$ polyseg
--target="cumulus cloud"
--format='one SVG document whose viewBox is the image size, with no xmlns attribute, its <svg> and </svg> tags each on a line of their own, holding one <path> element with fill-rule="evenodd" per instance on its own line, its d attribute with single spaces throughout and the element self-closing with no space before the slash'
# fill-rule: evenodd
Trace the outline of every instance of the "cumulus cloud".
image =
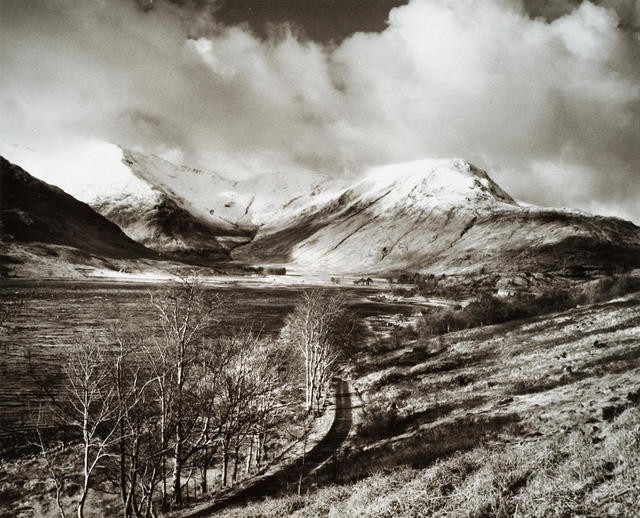
<svg viewBox="0 0 640 518">
<path fill-rule="evenodd" d="M 639 1 L 563 2 L 563 9 L 550 13 L 539 7 L 547 2 L 416 0 L 390 11 L 387 29 L 379 33 L 357 33 L 331 47 L 300 38 L 285 26 L 273 31 L 270 39 L 260 39 L 243 26 L 225 27 L 215 20 L 215 10 L 202 10 L 202 2 L 183 7 L 165 3 L 153 9 L 140 9 L 137 2 L 121 0 L 86 2 L 70 0 L 27 2 L 4 0 L 1 21 L 2 74 L 0 89 L 2 139 L 40 149 L 57 148 L 72 139 L 107 140 L 238 178 L 270 170 L 314 169 L 333 174 L 354 174 L 371 165 L 431 157 L 460 156 L 487 168 L 512 195 L 534 203 L 570 206 L 640 220 L 640 41 L 637 30 L 640 13 Z"/>
</svg>

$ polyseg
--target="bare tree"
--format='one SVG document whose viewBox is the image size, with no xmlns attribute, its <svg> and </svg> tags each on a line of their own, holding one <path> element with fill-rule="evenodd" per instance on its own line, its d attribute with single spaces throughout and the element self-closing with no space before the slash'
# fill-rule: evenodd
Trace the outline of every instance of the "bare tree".
<svg viewBox="0 0 640 518">
<path fill-rule="evenodd" d="M 158 393 L 162 408 L 163 432 L 165 434 L 163 447 L 167 448 L 169 441 L 169 429 L 171 428 L 173 455 L 172 491 L 174 504 L 179 507 L 182 503 L 182 470 L 188 458 L 198 451 L 202 444 L 191 447 L 189 443 L 194 433 L 199 432 L 200 442 L 204 440 L 202 429 L 198 429 L 201 424 L 200 413 L 196 407 L 200 401 L 192 394 L 200 385 L 197 373 L 197 366 L 201 364 L 202 348 L 200 347 L 215 320 L 215 314 L 221 304 L 218 298 L 208 299 L 197 277 L 183 278 L 177 287 L 158 297 L 152 295 L 151 302 L 159 318 L 162 334 L 160 346 L 160 362 L 154 361 Z M 169 427 L 169 418 L 173 418 L 173 422 Z"/>
<path fill-rule="evenodd" d="M 283 339 L 299 351 L 302 356 L 304 366 L 305 406 L 308 411 L 320 408 L 326 397 L 329 382 L 338 366 L 338 361 L 345 350 L 349 349 L 352 337 L 353 320 L 347 313 L 346 301 L 341 294 L 333 294 L 326 290 L 309 290 L 304 292 L 295 309 L 289 316 L 282 334 Z"/>
<path fill-rule="evenodd" d="M 97 469 L 108 455 L 111 447 L 117 439 L 117 432 L 122 416 L 116 400 L 116 393 L 112 381 L 112 362 L 97 339 L 90 338 L 70 348 L 63 361 L 63 386 L 60 394 L 48 393 L 59 424 L 63 426 L 70 426 L 79 435 L 81 447 L 80 457 L 81 473 L 80 494 L 76 510 L 78 518 L 83 518 L 86 500 L 93 483 Z"/>
<path fill-rule="evenodd" d="M 38 416 L 36 425 L 37 441 L 35 445 L 39 448 L 40 455 L 44 461 L 48 477 L 53 482 L 55 489 L 55 500 L 57 508 L 61 518 L 66 518 L 64 507 L 62 504 L 61 496 L 67 481 L 68 476 L 63 469 L 59 467 L 60 462 L 59 458 L 65 455 L 65 443 L 61 440 L 54 448 L 48 448 L 45 444 L 42 433 L 41 423 L 42 415 L 42 407 L 38 412 Z"/>
<path fill-rule="evenodd" d="M 151 389 L 154 379 L 143 354 L 144 336 L 129 329 L 123 331 L 118 324 L 112 330 L 112 335 L 118 348 L 114 355 L 113 381 L 120 418 L 117 434 L 117 439 L 114 443 L 113 456 L 116 462 L 106 463 L 105 474 L 117 489 L 120 495 L 124 517 L 139 516 L 150 517 L 153 513 L 153 495 L 160 481 L 161 470 L 160 466 L 161 450 L 157 420 L 157 410 Z"/>
<path fill-rule="evenodd" d="M 119 322 L 111 331 L 109 344 L 100 344 L 93 338 L 71 349 L 64 362 L 64 381 L 59 391 L 42 382 L 59 416 L 58 424 L 76 429 L 80 439 L 82 480 L 77 511 L 78 517 L 82 518 L 89 490 L 113 488 L 120 497 L 123 518 L 154 516 L 154 495 L 161 490 L 163 511 L 168 510 L 170 498 L 174 507 L 182 506 L 184 484 L 193 481 L 194 472 L 199 469 L 202 476 L 202 492 L 207 492 L 207 471 L 218 458 L 222 465 L 222 486 L 226 485 L 231 467 L 233 483 L 241 476 L 240 463 L 244 457 L 249 473 L 253 455 L 259 467 L 267 438 L 279 421 L 283 396 L 287 395 L 292 362 L 291 349 L 248 331 L 237 332 L 228 338 L 214 337 L 217 312 L 223 302 L 217 297 L 209 297 L 196 278 L 188 278 L 165 292 L 151 294 L 151 304 L 158 318 L 158 327 L 151 333 L 134 332 Z M 323 322 L 314 354 L 314 387 L 321 387 L 330 374 L 336 350 L 330 336 L 322 334 L 325 327 L 333 333 L 339 329 L 337 322 L 330 319 Z M 47 457 L 47 466 L 60 495 L 64 481 L 55 470 L 55 458 Z"/>
<path fill-rule="evenodd" d="M 138 466 L 127 453 L 127 447 L 133 435 L 132 419 L 135 415 L 142 426 L 141 402 L 146 386 L 138 361 L 133 359 L 133 350 L 118 338 L 118 349 L 91 335 L 61 354 L 61 376 L 56 380 L 39 373 L 31 363 L 31 355 L 27 356 L 30 373 L 49 400 L 46 425 L 54 431 L 63 432 L 67 439 L 60 441 L 61 446 L 56 451 L 79 452 L 76 465 L 81 473 L 80 488 L 76 510 L 78 517 L 82 518 L 89 492 L 94 489 L 105 489 L 110 479 L 122 495 L 124 515 L 131 516 L 134 508 Z M 45 449 L 41 427 L 42 411 L 41 407 L 36 430 L 39 440 L 39 445 L 49 476 L 55 483 L 59 512 L 63 512 L 59 496 L 67 479 L 75 478 L 75 474 L 60 472 L 61 455 Z M 72 444 L 65 448 L 69 438 L 74 442 L 78 440 L 79 446 Z M 120 458 L 113 471 L 114 458 Z M 110 478 L 111 472 L 116 472 L 118 476 Z"/>
</svg>

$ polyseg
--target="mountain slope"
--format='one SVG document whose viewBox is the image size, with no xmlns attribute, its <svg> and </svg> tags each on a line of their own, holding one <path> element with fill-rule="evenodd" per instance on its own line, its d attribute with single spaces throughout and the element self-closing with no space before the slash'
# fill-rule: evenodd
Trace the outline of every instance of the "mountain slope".
<svg viewBox="0 0 640 518">
<path fill-rule="evenodd" d="M 161 254 L 177 257 L 182 255 L 192 257 L 196 255 L 210 260 L 229 259 L 229 233 L 196 218 L 178 205 L 171 198 L 161 193 L 155 192 L 148 196 L 133 196 L 123 193 L 119 196 L 112 196 L 100 198 L 93 201 L 92 205 L 95 210 L 124 230 L 129 237 Z M 238 233 L 242 243 L 248 239 Z"/>
<path fill-rule="evenodd" d="M 267 173 L 242 181 L 233 181 L 214 172 L 179 166 L 155 156 L 122 149 L 122 160 L 137 178 L 143 180 L 155 190 L 163 193 L 195 217 L 224 231 L 252 231 L 270 222 L 283 223 L 296 208 L 296 199 L 322 190 L 321 185 L 327 182 L 328 178 L 320 174 L 304 171 L 293 173 Z"/>
<path fill-rule="evenodd" d="M 88 164 L 111 182 L 83 182 L 78 195 L 106 218 L 119 225 L 129 237 L 166 256 L 209 261 L 230 258 L 249 263 L 289 263 L 304 271 L 335 273 L 381 273 L 403 270 L 451 274 L 485 270 L 497 272 L 597 271 L 640 266 L 640 228 L 622 219 L 593 216 L 577 211 L 519 205 L 482 170 L 463 160 L 426 160 L 372 168 L 355 179 L 332 179 L 314 172 L 264 174 L 242 181 L 232 181 L 214 172 L 179 166 L 159 158 L 105 144 Z"/>
<path fill-rule="evenodd" d="M 561 268 L 563 264 L 599 269 L 617 266 L 640 266 L 640 228 L 629 222 L 615 218 L 596 217 L 575 211 L 522 207 L 490 179 L 487 173 L 464 161 L 456 160 L 427 160 L 370 169 L 362 179 L 322 206 L 303 211 L 288 225 L 273 232 L 260 232 L 254 242 L 237 250 L 233 256 L 239 259 L 295 263 L 303 269 L 313 268 L 338 273 L 383 272 L 402 269 L 440 273 L 455 273 L 486 268 L 497 271 L 542 271 Z"/>
<path fill-rule="evenodd" d="M 108 187 L 92 191 L 85 188 L 79 195 L 98 212 L 120 226 L 129 237 L 160 253 L 181 256 L 205 256 L 209 259 L 228 258 L 230 250 L 251 240 L 257 229 L 267 224 L 283 224 L 289 215 L 296 213 L 296 198 L 318 190 L 325 176 L 313 174 L 291 174 L 279 173 L 260 175 L 249 180 L 239 182 L 230 180 L 212 172 L 176 165 L 155 156 L 118 148 L 102 155 L 100 168 L 117 170 L 116 180 Z"/>
<path fill-rule="evenodd" d="M 141 258 L 154 256 L 153 252 L 126 236 L 119 227 L 94 211 L 88 205 L 77 200 L 57 187 L 50 185 L 35 178 L 19 167 L 0 157 L 0 206 L 1 238 L 4 243 L 40 243 L 72 247 L 81 252 L 111 258 Z"/>
</svg>

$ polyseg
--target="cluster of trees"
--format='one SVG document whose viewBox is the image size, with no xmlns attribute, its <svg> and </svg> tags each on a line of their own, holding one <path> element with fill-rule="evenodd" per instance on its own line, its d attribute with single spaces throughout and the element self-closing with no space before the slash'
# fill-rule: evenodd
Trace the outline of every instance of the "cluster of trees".
<svg viewBox="0 0 640 518">
<path fill-rule="evenodd" d="M 415 285 L 415 291 L 412 290 L 413 294 L 418 293 L 425 296 L 443 293 L 445 289 L 443 282 L 445 279 L 445 275 L 437 276 L 434 274 L 425 273 L 425 274 L 404 272 L 400 274 L 395 282 L 397 284 L 404 284 Z M 389 277 L 389 283 L 394 285 L 394 280 Z M 398 288 L 399 291 L 402 288 Z"/>
<path fill-rule="evenodd" d="M 209 471 L 217 466 L 222 488 L 262 465 L 268 440 L 287 420 L 296 405 L 303 406 L 297 395 L 304 384 L 304 407 L 308 412 L 319 409 L 327 393 L 327 386 L 337 367 L 343 340 L 349 334 L 343 300 L 318 291 L 306 292 L 286 323 L 282 339 L 266 339 L 251 331 L 240 331 L 226 337 L 215 336 L 223 300 L 208 297 L 196 279 L 185 279 L 179 287 L 151 297 L 151 304 L 157 317 L 156 333 L 147 333 L 115 327 L 112 333 L 114 346 L 106 347 L 97 340 L 89 340 L 72 348 L 65 359 L 62 389 L 49 394 L 58 423 L 74 430 L 80 453 L 76 466 L 82 474 L 76 512 L 82 518 L 89 491 L 99 487 L 119 494 L 124 517 L 153 517 L 158 506 L 164 510 L 182 506 L 185 481 L 198 479 L 203 494 L 210 490 Z M 58 508 L 63 518 L 65 511 L 60 495 L 69 476 L 61 467 L 60 450 L 50 450 L 40 436 L 40 445 L 48 471 L 56 486 Z"/>
<path fill-rule="evenodd" d="M 288 319 L 282 333 L 283 340 L 294 347 L 301 358 L 304 371 L 305 409 L 309 412 L 314 411 L 318 412 L 325 404 L 330 379 L 334 374 L 341 358 L 349 357 L 352 353 L 352 340 L 355 320 L 351 318 L 346 309 L 346 301 L 342 295 L 329 296 L 324 292 L 317 290 L 303 292 L 300 301 Z"/>
</svg>

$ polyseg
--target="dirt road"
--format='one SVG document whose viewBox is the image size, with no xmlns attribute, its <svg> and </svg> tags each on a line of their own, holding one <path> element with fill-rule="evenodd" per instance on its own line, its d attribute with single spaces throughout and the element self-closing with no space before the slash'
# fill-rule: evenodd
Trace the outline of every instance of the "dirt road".
<svg viewBox="0 0 640 518">
<path fill-rule="evenodd" d="M 175 515 L 176 517 L 187 518 L 207 517 L 224 508 L 269 496 L 273 496 L 281 493 L 297 491 L 299 480 L 302 475 L 302 487 L 308 487 L 312 482 L 307 476 L 316 468 L 332 457 L 346 438 L 352 425 L 352 406 L 350 388 L 348 382 L 338 378 L 335 383 L 335 414 L 333 423 L 326 436 L 301 458 L 285 466 L 276 473 L 257 479 L 254 483 L 238 492 L 225 497 L 219 500 L 203 504 Z"/>
</svg>

